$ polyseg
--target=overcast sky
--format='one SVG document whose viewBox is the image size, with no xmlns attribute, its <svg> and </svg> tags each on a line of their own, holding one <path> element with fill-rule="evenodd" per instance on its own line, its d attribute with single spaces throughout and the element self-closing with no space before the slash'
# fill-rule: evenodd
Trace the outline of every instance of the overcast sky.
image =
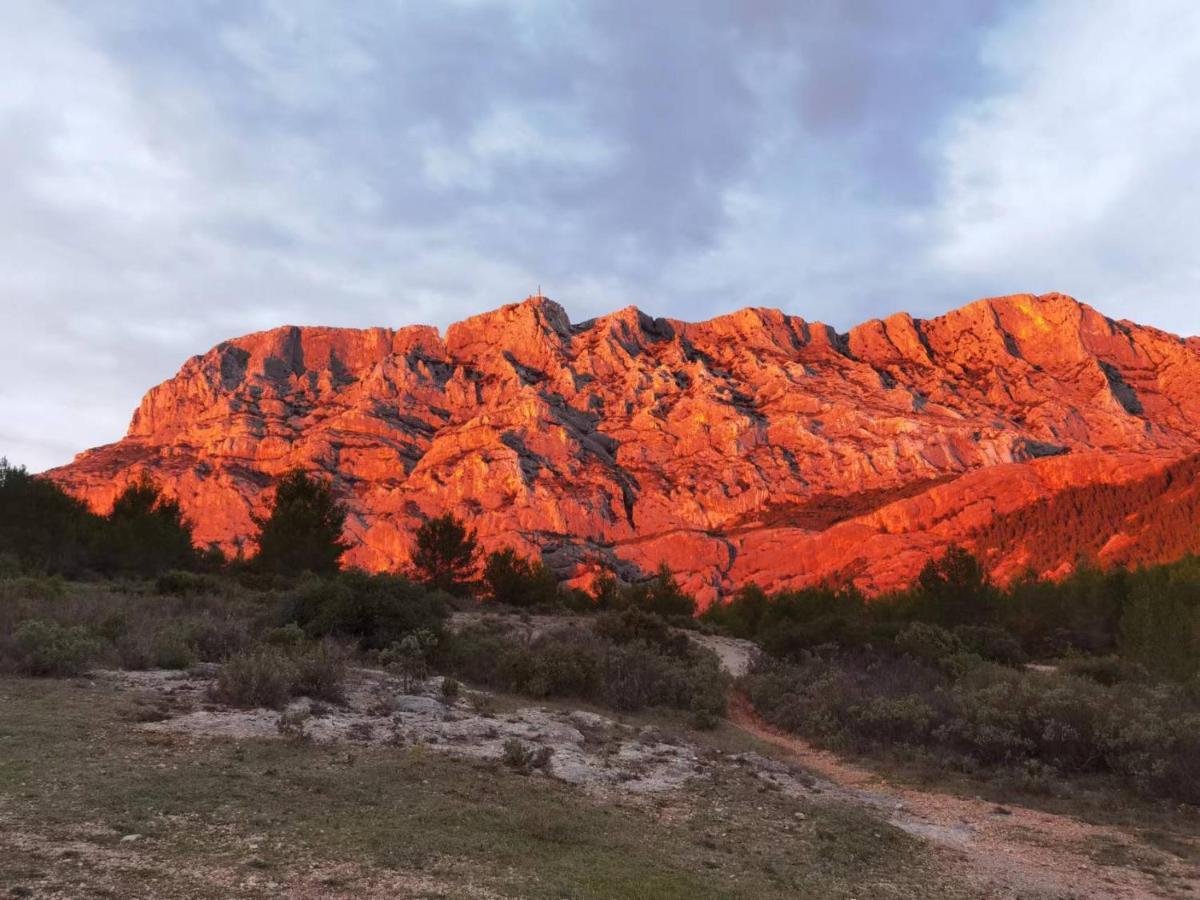
<svg viewBox="0 0 1200 900">
<path fill-rule="evenodd" d="M 578 321 L 633 303 L 650 313 L 698 320 L 748 305 L 771 306 L 841 328 L 902 309 L 927 317 L 989 294 L 1060 290 L 1110 313 L 1188 335 L 1200 332 L 1200 9 L 1196 0 L 1048 0 L 1044 2 L 811 0 L 536 2 L 478 0 L 123 2 L 0 2 L 0 454 L 39 470 L 121 436 L 143 392 L 222 339 L 284 323 L 356 326 L 448 322 L 533 294 L 538 283 Z"/>
</svg>

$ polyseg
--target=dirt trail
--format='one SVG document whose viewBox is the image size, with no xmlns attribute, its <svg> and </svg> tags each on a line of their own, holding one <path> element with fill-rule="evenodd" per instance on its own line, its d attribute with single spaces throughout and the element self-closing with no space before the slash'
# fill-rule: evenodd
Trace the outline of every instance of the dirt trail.
<svg viewBox="0 0 1200 900">
<path fill-rule="evenodd" d="M 964 876 L 992 895 L 1003 898 L 1139 898 L 1194 897 L 1200 894 L 1200 870 L 1177 857 L 1143 843 L 1121 829 L 1088 824 L 1072 818 L 1014 806 L 1003 808 L 981 799 L 969 799 L 890 784 L 868 770 L 849 764 L 793 735 L 779 731 L 759 718 L 744 695 L 733 693 L 729 706 L 729 721 L 746 732 L 788 753 L 797 763 L 823 780 L 822 792 L 832 800 L 865 805 L 884 812 L 892 825 L 931 841 Z"/>
</svg>

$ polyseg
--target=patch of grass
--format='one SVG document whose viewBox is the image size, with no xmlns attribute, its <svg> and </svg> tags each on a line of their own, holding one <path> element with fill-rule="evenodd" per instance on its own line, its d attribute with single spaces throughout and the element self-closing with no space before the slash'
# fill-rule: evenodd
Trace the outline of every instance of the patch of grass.
<svg viewBox="0 0 1200 900">
<path fill-rule="evenodd" d="M 971 893 L 944 880 L 916 842 L 867 815 L 806 806 L 777 793 L 760 794 L 751 775 L 735 770 L 715 781 L 698 781 L 694 790 L 638 804 L 603 802 L 549 778 L 529 779 L 491 764 L 472 763 L 420 748 L 359 747 L 352 754 L 305 742 L 201 740 L 132 731 L 123 716 L 129 698 L 103 681 L 90 689 L 71 682 L 7 679 L 0 681 L 1 720 L 0 797 L 5 813 L 52 848 L 79 840 L 86 855 L 117 849 L 135 859 L 128 868 L 104 871 L 104 886 L 117 897 L 254 896 L 263 891 L 227 873 L 265 870 L 281 885 L 319 871 L 344 882 L 347 893 L 371 894 L 362 886 L 412 873 L 443 887 L 444 896 L 467 896 L 469 885 L 527 898 L 751 898 L 887 896 L 900 897 L 968 897 Z M 43 856 L 33 872 L 30 859 L 0 839 L 0 884 L 23 884 L 40 893 L 48 883 L 67 883 L 72 869 L 56 855 Z"/>
</svg>

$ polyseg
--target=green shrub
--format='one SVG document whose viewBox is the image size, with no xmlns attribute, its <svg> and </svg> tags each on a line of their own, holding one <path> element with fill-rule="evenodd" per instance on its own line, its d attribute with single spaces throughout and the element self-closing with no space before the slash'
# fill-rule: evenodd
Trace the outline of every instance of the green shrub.
<svg viewBox="0 0 1200 900">
<path fill-rule="evenodd" d="M 46 602 L 58 601 L 64 598 L 66 582 L 58 575 L 40 577 L 24 576 L 4 580 L 4 594 L 8 596 L 37 601 Z"/>
<path fill-rule="evenodd" d="M 21 624 L 14 633 L 13 640 L 18 670 L 25 674 L 40 676 L 63 677 L 81 674 L 101 651 L 100 643 L 82 626 L 64 627 L 55 622 L 40 620 L 30 620 Z"/>
<path fill-rule="evenodd" d="M 250 642 L 250 628 L 248 623 L 229 614 L 213 613 L 209 612 L 201 614 L 185 623 L 189 643 L 200 660 L 206 662 L 221 662 L 246 648 Z"/>
<path fill-rule="evenodd" d="M 295 672 L 295 680 L 291 687 L 292 694 L 335 703 L 343 702 L 345 698 L 344 685 L 347 668 L 347 653 L 329 640 L 301 650 L 292 656 Z"/>
<path fill-rule="evenodd" d="M 153 667 L 163 669 L 186 670 L 193 666 L 197 660 L 194 649 L 189 642 L 185 629 L 178 627 L 163 630 L 153 637 L 150 647 L 150 655 Z"/>
<path fill-rule="evenodd" d="M 519 556 L 512 548 L 489 553 L 484 566 L 483 583 L 490 601 L 514 607 L 556 607 L 561 604 L 558 584 L 552 573 L 539 561 L 531 561 Z"/>
<path fill-rule="evenodd" d="M 441 516 L 427 520 L 416 530 L 412 564 L 417 578 L 432 589 L 456 595 L 468 594 L 472 588 L 471 581 L 476 563 L 477 542 L 474 532 L 449 512 Z"/>
<path fill-rule="evenodd" d="M 159 575 L 155 582 L 155 589 L 158 594 L 163 595 L 189 596 L 213 590 L 214 586 L 212 579 L 207 576 L 193 572 L 176 570 L 171 570 Z"/>
<path fill-rule="evenodd" d="M 1140 665 L 1115 655 L 1097 656 L 1077 656 L 1065 658 L 1058 666 L 1062 672 L 1091 680 L 1105 686 L 1112 686 L 1125 682 L 1144 682 L 1149 680 L 1149 673 Z"/>
<path fill-rule="evenodd" d="M 427 629 L 418 629 L 404 635 L 400 641 L 395 642 L 379 654 L 379 658 L 384 667 L 401 676 L 404 691 L 410 693 L 420 686 L 429 675 L 429 659 L 439 643 L 438 637 Z"/>
<path fill-rule="evenodd" d="M 275 648 L 256 648 L 233 656 L 224 663 L 212 688 L 213 700 L 233 706 L 246 708 L 265 707 L 279 709 L 284 707 L 291 697 L 298 678 L 297 665 L 290 656 Z"/>
<path fill-rule="evenodd" d="M 652 580 L 630 588 L 630 605 L 641 608 L 647 612 L 668 618 L 684 618 L 691 619 L 696 614 L 696 602 L 692 597 L 683 591 L 664 563 Z"/>
<path fill-rule="evenodd" d="M 301 644 L 307 638 L 304 631 L 296 622 L 291 622 L 283 626 L 272 629 L 265 634 L 264 639 L 265 643 L 283 647 L 292 647 Z"/>
<path fill-rule="evenodd" d="M 528 747 L 520 740 L 516 738 L 509 738 L 504 741 L 502 752 L 502 759 L 506 765 L 521 774 L 528 774 L 535 769 L 548 770 L 553 749 L 545 746 L 538 746 Z"/>
<path fill-rule="evenodd" d="M 349 547 L 342 537 L 346 514 L 345 507 L 338 501 L 330 484 L 317 475 L 311 475 L 299 469 L 293 469 L 281 477 L 276 484 L 268 517 L 254 520 L 259 529 L 255 542 L 259 549 L 252 566 L 263 572 L 287 575 L 307 571 L 330 576 L 338 571 L 341 558 Z"/>
<path fill-rule="evenodd" d="M 96 542 L 95 564 L 100 571 L 109 574 L 119 573 L 150 576 L 167 571 L 196 568 L 200 557 L 193 544 L 191 524 L 184 518 L 178 501 L 165 496 L 144 476 L 140 481 L 129 484 L 116 499 Z"/>
<path fill-rule="evenodd" d="M 895 643 L 899 649 L 919 661 L 937 666 L 940 666 L 965 651 L 963 643 L 955 634 L 940 626 L 918 622 L 914 622 L 906 627 L 897 637 Z"/>
<path fill-rule="evenodd" d="M 631 607 L 620 612 L 603 613 L 593 624 L 593 630 L 601 636 L 617 644 L 626 644 L 639 641 L 656 648 L 660 652 L 674 656 L 686 656 L 692 645 L 687 635 L 671 628 L 662 617 L 638 607 Z"/>
<path fill-rule="evenodd" d="M 355 640 L 362 649 L 382 649 L 400 641 L 411 632 L 426 629 L 436 636 L 442 632 L 448 609 L 443 596 L 403 577 L 382 575 L 371 576 L 356 570 L 327 579 L 307 581 L 294 591 L 285 602 L 281 620 L 298 624 L 310 638 L 332 637 Z"/>
<path fill-rule="evenodd" d="M 1005 629 L 994 626 L 980 625 L 957 626 L 952 632 L 966 650 L 986 660 L 1006 665 L 1015 666 L 1026 663 L 1027 657 L 1019 639 Z"/>
<path fill-rule="evenodd" d="M 689 647 L 685 653 L 664 652 L 663 648 L 636 638 L 620 644 L 603 633 L 606 627 L 597 623 L 597 628 L 563 627 L 528 640 L 516 635 L 505 623 L 485 622 L 450 636 L 439 657 L 442 667 L 472 682 L 535 697 L 575 697 L 629 712 L 658 705 L 692 712 L 701 720 L 708 721 L 723 714 L 728 680 L 712 652 Z"/>
</svg>

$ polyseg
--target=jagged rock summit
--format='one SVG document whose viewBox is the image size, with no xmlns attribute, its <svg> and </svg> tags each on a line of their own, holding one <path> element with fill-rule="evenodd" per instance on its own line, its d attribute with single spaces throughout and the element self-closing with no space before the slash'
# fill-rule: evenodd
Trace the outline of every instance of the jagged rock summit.
<svg viewBox="0 0 1200 900">
<path fill-rule="evenodd" d="M 631 578 L 666 563 L 706 600 L 752 580 L 771 588 L 842 578 L 874 591 L 905 583 L 929 555 L 994 519 L 1072 487 L 1145 478 L 1200 448 L 1200 345 L 1157 330 L 1111 319 L 1065 295 L 988 298 L 928 321 L 901 314 L 859 325 L 846 334 L 773 309 L 749 308 L 697 324 L 651 317 L 633 307 L 574 325 L 560 305 L 540 296 L 473 317 L 439 332 L 429 327 L 351 329 L 287 326 L 226 341 L 186 362 L 176 376 L 146 393 L 123 440 L 83 453 L 47 475 L 103 512 L 126 482 L 146 474 L 179 499 L 200 540 L 232 548 L 252 534 L 274 477 L 296 465 L 329 473 L 350 508 L 348 562 L 376 571 L 405 565 L 413 528 L 425 517 L 449 510 L 474 525 L 486 547 L 505 545 L 540 554 L 563 575 L 581 579 L 607 568 Z M 1021 565 L 1021 546 L 990 559 L 999 574 Z"/>
</svg>

